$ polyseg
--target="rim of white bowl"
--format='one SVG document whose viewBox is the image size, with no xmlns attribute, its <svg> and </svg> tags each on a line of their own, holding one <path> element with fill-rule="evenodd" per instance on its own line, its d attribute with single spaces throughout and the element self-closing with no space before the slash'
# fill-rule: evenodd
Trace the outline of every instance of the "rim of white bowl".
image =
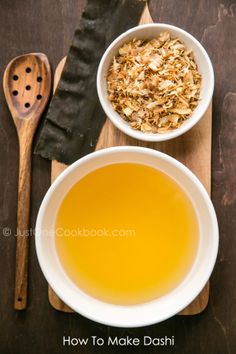
<svg viewBox="0 0 236 354">
<path fill-rule="evenodd" d="M 189 130 L 203 117 L 209 106 L 213 95 L 214 87 L 214 72 L 212 64 L 208 54 L 200 42 L 192 35 L 186 31 L 176 26 L 163 23 L 155 23 L 151 24 L 145 24 L 134 27 L 121 34 L 107 48 L 102 57 L 97 72 L 97 91 L 100 102 L 104 111 L 108 117 L 117 128 L 127 135 L 138 140 L 144 141 L 157 142 L 169 140 L 177 137 L 183 134 Z M 203 54 L 206 60 L 210 79 L 209 82 L 208 95 L 202 99 L 202 101 L 198 104 L 201 105 L 201 109 L 198 114 L 194 114 L 177 129 L 173 131 L 161 134 L 145 133 L 134 129 L 126 122 L 122 118 L 118 119 L 116 115 L 117 114 L 110 106 L 102 87 L 102 77 L 104 64 L 106 63 L 108 54 L 119 42 L 129 35 L 145 28 L 159 28 L 177 31 L 189 39 L 199 47 Z"/>
<path fill-rule="evenodd" d="M 166 154 L 149 148 L 136 146 L 118 146 L 104 149 L 91 153 L 76 161 L 60 174 L 50 187 L 43 200 L 39 210 L 36 223 L 35 244 L 37 257 L 42 271 L 48 283 L 63 302 L 65 303 L 76 312 L 85 317 L 96 322 L 111 326 L 127 328 L 134 327 L 141 327 L 161 322 L 174 316 L 190 304 L 199 294 L 209 279 L 214 267 L 217 257 L 219 242 L 219 234 L 218 223 L 214 207 L 210 198 L 205 188 L 196 176 L 185 166 L 182 163 Z M 41 227 L 47 205 L 53 193 L 66 177 L 80 166 L 97 157 L 118 152 L 128 152 L 148 154 L 153 157 L 164 160 L 178 168 L 196 185 L 199 192 L 204 199 L 211 218 L 212 232 L 214 236 L 214 240 L 209 257 L 208 266 L 197 285 L 191 292 L 186 291 L 187 286 L 182 290 L 182 294 L 185 289 L 185 297 L 181 297 L 179 302 L 172 301 L 165 313 L 160 316 L 155 310 L 155 304 L 159 299 L 147 303 L 129 306 L 122 306 L 106 303 L 89 296 L 86 302 L 86 307 L 81 306 L 80 301 L 76 302 L 73 301 L 65 295 L 65 290 L 58 285 L 50 271 L 46 265 L 41 243 Z M 91 301 L 102 306 L 106 310 L 101 317 L 101 311 L 92 311 Z M 141 310 L 142 316 L 135 317 L 135 313 L 136 309 Z M 149 310 L 149 317 L 142 318 L 145 313 L 145 309 Z M 152 311 L 150 316 L 150 308 L 147 306 L 153 306 Z M 118 315 L 122 314 L 122 311 L 124 311 L 123 317 Z M 129 315 L 132 314 L 134 318 Z"/>
</svg>

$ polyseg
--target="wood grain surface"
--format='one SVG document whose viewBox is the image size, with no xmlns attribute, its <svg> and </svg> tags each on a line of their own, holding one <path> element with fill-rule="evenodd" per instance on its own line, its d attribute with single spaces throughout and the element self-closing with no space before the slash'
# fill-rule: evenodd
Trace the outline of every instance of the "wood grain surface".
<svg viewBox="0 0 236 354">
<path fill-rule="evenodd" d="M 47 57 L 41 53 L 30 53 L 30 54 L 19 56 L 11 60 L 4 73 L 3 84 L 4 94 L 16 128 L 19 142 L 19 167 L 18 190 L 17 225 L 16 254 L 16 266 L 14 308 L 18 310 L 22 310 L 26 308 L 27 302 L 28 269 L 29 229 L 31 179 L 31 166 L 32 144 L 34 135 L 41 115 L 44 110 L 49 98 L 51 90 L 51 75 L 50 66 Z"/>
<path fill-rule="evenodd" d="M 0 291 L 0 352 L 4 354 L 33 354 L 69 353 L 78 352 L 87 354 L 96 353 L 116 353 L 131 352 L 135 353 L 214 354 L 234 354 L 236 350 L 236 285 L 235 279 L 236 256 L 236 220 L 235 216 L 236 200 L 236 127 L 235 122 L 236 100 L 236 67 L 234 54 L 236 38 L 236 0 L 190 0 L 186 1 L 174 0 L 151 0 L 150 9 L 153 20 L 176 25 L 192 33 L 205 47 L 213 62 L 216 80 L 213 103 L 212 198 L 217 212 L 221 234 L 219 255 L 211 280 L 209 305 L 199 316 L 176 316 L 160 324 L 138 329 L 119 329 L 98 324 L 75 314 L 67 314 L 53 309 L 48 302 L 47 283 L 39 267 L 35 251 L 33 233 L 30 241 L 29 274 L 29 298 L 27 310 L 15 312 L 12 305 L 15 273 L 15 246 L 18 170 L 18 148 L 17 135 L 0 86 L 0 231 L 0 268 L 1 272 Z M 1 79 L 8 62 L 15 56 L 36 51 L 44 52 L 48 57 L 54 69 L 58 63 L 66 54 L 83 7 L 86 0 L 36 0 L 26 0 L 22 1 L 0 1 L 0 75 Z M 96 335 L 105 339 L 109 336 L 129 336 L 142 338 L 146 335 L 152 337 L 175 336 L 175 345 L 166 347 L 142 346 L 131 348 L 102 346 L 67 347 L 62 344 L 63 335 L 74 337 L 86 337 Z M 51 176 L 51 163 L 34 155 L 32 163 L 32 182 L 30 227 L 34 227 L 39 206 L 50 184 Z"/>
<path fill-rule="evenodd" d="M 100 135 L 96 148 L 96 150 L 114 146 L 131 145 L 137 145 L 149 147 L 166 153 L 174 157 L 182 162 L 188 167 L 193 170 L 202 182 L 210 195 L 211 177 L 211 150 L 212 114 L 211 105 L 200 123 L 187 134 L 184 135 L 180 138 L 165 142 L 152 144 L 138 141 L 129 137 L 120 131 L 107 119 Z M 209 281 L 202 291 L 192 303 L 179 313 L 182 315 L 195 315 L 201 313 L 207 306 L 209 298 Z M 48 292 L 50 304 L 56 309 L 62 311 L 71 313 L 73 310 L 65 304 L 49 286 Z M 67 166 L 56 161 L 52 161 L 52 182 Z M 58 64 L 54 78 L 54 91 L 56 88 L 59 80 L 65 63 L 65 58 Z M 146 6 L 140 20 L 140 24 L 153 23 L 148 6 Z M 201 160 L 201 164 L 195 162 Z"/>
</svg>

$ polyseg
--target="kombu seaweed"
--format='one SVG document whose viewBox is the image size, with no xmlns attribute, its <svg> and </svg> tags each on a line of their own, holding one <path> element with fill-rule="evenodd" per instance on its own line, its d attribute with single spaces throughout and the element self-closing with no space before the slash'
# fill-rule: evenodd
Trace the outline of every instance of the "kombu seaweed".
<svg viewBox="0 0 236 354">
<path fill-rule="evenodd" d="M 50 104 L 49 109 L 36 145 L 35 152 L 45 158 L 62 162 L 69 165 L 79 158 L 95 150 L 96 144 L 105 120 L 105 115 L 99 103 L 96 90 L 96 75 L 99 62 L 106 48 L 117 35 L 138 24 L 140 18 L 146 2 L 145 0 L 88 0 L 80 21 L 79 26 L 75 31 L 74 38 L 68 54 L 67 59 L 61 77 L 54 95 Z"/>
</svg>

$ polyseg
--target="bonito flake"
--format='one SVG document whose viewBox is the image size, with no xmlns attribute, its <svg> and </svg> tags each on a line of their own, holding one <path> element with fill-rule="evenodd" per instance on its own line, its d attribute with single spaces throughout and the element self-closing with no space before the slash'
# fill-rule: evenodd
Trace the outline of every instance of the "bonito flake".
<svg viewBox="0 0 236 354">
<path fill-rule="evenodd" d="M 177 38 L 172 38 L 169 32 L 162 32 L 158 37 L 148 41 L 146 40 L 135 39 L 125 44 L 120 48 L 117 56 L 113 58 L 113 61 L 108 71 L 107 80 L 107 87 L 108 97 L 115 111 L 135 129 L 148 133 L 164 133 L 167 131 L 179 128 L 183 122 L 191 116 L 199 101 L 201 82 L 201 76 L 198 71 L 196 63 L 192 51 L 186 48 L 184 44 Z"/>
</svg>

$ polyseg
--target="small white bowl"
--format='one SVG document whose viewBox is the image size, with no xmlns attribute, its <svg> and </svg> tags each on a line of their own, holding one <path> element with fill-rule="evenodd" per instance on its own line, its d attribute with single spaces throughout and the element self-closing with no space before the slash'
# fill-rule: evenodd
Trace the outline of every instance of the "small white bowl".
<svg viewBox="0 0 236 354">
<path fill-rule="evenodd" d="M 157 142 L 171 139 L 181 135 L 190 129 L 202 118 L 208 107 L 212 98 L 214 87 L 214 74 L 212 64 L 207 53 L 203 47 L 192 35 L 177 27 L 166 24 L 157 24 L 148 24 L 135 27 L 127 31 L 114 40 L 106 50 L 99 64 L 97 75 L 97 90 L 99 99 L 104 111 L 116 127 L 126 134 L 134 138 L 145 141 Z M 192 116 L 183 123 L 179 129 L 160 134 L 161 133 L 148 133 L 133 129 L 113 108 L 107 96 L 107 81 L 106 83 L 107 72 L 112 62 L 113 57 L 117 55 L 119 48 L 124 44 L 135 38 L 138 39 L 151 39 L 158 36 L 163 31 L 169 31 L 172 35 L 181 39 L 188 48 L 193 50 L 194 57 L 201 75 L 202 79 L 199 104 L 192 114 Z"/>
<path fill-rule="evenodd" d="M 41 268 L 49 284 L 62 300 L 76 312 L 92 320 L 108 325 L 123 327 L 138 327 L 160 322 L 176 314 L 193 301 L 203 288 L 209 278 L 214 266 L 218 249 L 218 226 L 215 211 L 207 192 L 194 174 L 182 164 L 170 156 L 148 148 L 124 146 L 105 149 L 90 154 L 77 161 L 69 167 L 57 178 L 48 191 L 41 205 L 37 219 L 36 228 L 36 251 Z M 56 251 L 54 232 L 56 216 L 61 203 L 65 196 L 74 184 L 89 172 L 106 165 L 122 162 L 132 162 L 150 166 L 165 173 L 175 180 L 188 195 L 194 205 L 199 223 L 200 233 L 200 240 L 195 261 L 184 280 L 172 291 L 166 295 L 146 303 L 129 306 L 120 306 L 100 301 L 84 292 L 72 282 L 63 269 Z"/>
</svg>

